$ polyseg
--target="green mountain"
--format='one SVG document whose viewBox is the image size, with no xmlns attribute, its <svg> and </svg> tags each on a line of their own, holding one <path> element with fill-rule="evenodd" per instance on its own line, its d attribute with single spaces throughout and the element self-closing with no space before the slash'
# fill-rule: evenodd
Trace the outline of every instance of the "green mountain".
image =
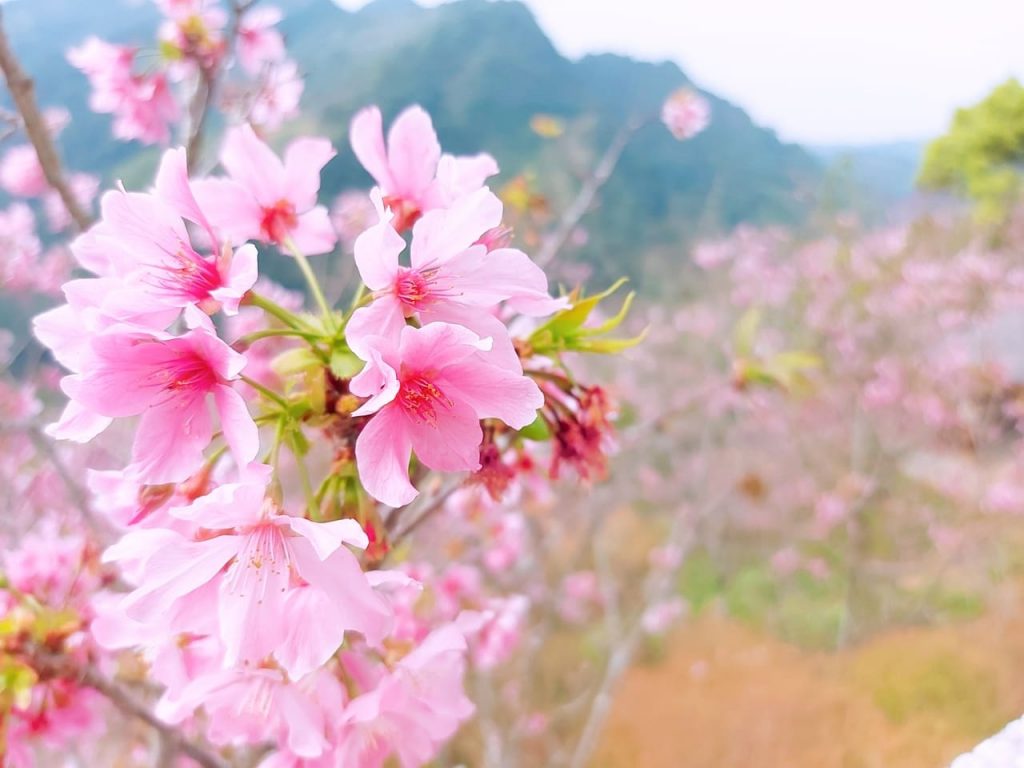
<svg viewBox="0 0 1024 768">
<path fill-rule="evenodd" d="M 408 0 L 377 0 L 357 13 L 346 12 L 327 0 L 276 0 L 287 16 L 282 24 L 290 50 L 306 74 L 305 119 L 295 130 L 314 130 L 332 137 L 341 152 L 323 176 L 325 195 L 370 183 L 347 146 L 347 124 L 355 110 L 372 102 L 380 105 L 388 120 L 409 103 L 421 103 L 432 115 L 444 148 L 455 153 L 492 152 L 503 167 L 500 184 L 518 174 L 534 176 L 557 210 L 571 198 L 580 180 L 627 119 L 655 115 L 667 94 L 690 81 L 677 66 L 602 54 L 569 61 L 555 49 L 522 3 L 462 0 L 427 10 Z M 822 177 L 818 161 L 801 148 L 780 142 L 773 133 L 755 125 L 743 110 L 709 93 L 713 114 L 710 128 L 690 142 L 676 142 L 656 120 L 641 130 L 624 152 L 615 175 L 599 196 L 599 206 L 583 222 L 590 238 L 574 257 L 595 265 L 602 278 L 624 272 L 653 289 L 657 276 L 685 261 L 685 243 L 696 235 L 726 230 L 740 223 L 796 223 L 802 220 Z M 16 0 L 3 10 L 11 40 L 36 79 L 42 104 L 67 104 L 76 118 L 61 141 L 69 166 L 140 181 L 155 152 L 110 139 L 108 118 L 87 112 L 85 80 L 66 63 L 63 52 L 92 33 L 113 40 L 151 40 L 156 15 L 150 3 L 127 0 Z M 566 125 L 566 135 L 556 140 L 542 138 L 530 129 L 530 118 L 538 113 L 554 116 Z"/>
</svg>

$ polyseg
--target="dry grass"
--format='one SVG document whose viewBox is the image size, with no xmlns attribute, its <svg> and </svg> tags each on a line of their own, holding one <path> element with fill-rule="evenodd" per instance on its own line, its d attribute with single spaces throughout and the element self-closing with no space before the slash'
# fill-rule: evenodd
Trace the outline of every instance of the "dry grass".
<svg viewBox="0 0 1024 768">
<path fill-rule="evenodd" d="M 978 620 L 961 624 L 891 630 L 857 647 L 835 654 L 802 650 L 733 621 L 706 615 L 678 631 L 660 660 L 637 666 L 628 674 L 620 690 L 602 744 L 592 764 L 602 768 L 937 768 L 1024 711 L 1024 607 L 1014 594 L 1010 609 L 992 610 Z"/>
</svg>

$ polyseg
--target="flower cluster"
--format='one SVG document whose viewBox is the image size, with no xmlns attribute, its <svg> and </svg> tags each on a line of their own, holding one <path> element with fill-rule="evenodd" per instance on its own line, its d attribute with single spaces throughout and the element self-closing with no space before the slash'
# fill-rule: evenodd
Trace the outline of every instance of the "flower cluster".
<svg viewBox="0 0 1024 768">
<path fill-rule="evenodd" d="M 125 653 L 138 654 L 162 689 L 156 715 L 220 748 L 275 747 L 263 766 L 380 766 L 393 755 L 406 766 L 428 763 L 474 709 L 461 688 L 468 655 L 485 669 L 508 657 L 516 644 L 530 602 L 521 595 L 485 596 L 470 564 L 435 577 L 430 565 L 381 569 L 381 563 L 422 517 L 445 505 L 436 482 L 467 479 L 494 500 L 535 474 L 530 452 L 551 437 L 553 470 L 566 461 L 586 476 L 603 468 L 610 407 L 600 388 L 577 384 L 559 364 L 558 352 L 609 342 L 593 337 L 617 326 L 579 327 L 598 301 L 551 297 L 544 272 L 524 253 L 507 245 L 501 200 L 484 185 L 498 167 L 490 156 L 443 156 L 428 115 L 416 106 L 398 116 L 385 143 L 380 112 L 374 107 L 355 115 L 351 146 L 378 183 L 367 198 L 373 215 L 351 246 L 362 285 L 344 312 L 328 299 L 306 255 L 329 253 L 338 241 L 326 208 L 317 202 L 321 170 L 336 154 L 326 139 L 298 138 L 279 157 L 249 123 L 226 130 L 219 155 L 223 175 L 193 176 L 184 149 L 165 150 L 149 191 L 115 189 L 102 194 L 99 220 L 72 242 L 71 251 L 84 276 L 64 282 L 65 303 L 36 317 L 34 332 L 66 370 L 59 384 L 68 402 L 51 436 L 96 445 L 104 432 L 132 435 L 127 463 L 88 475 L 93 508 L 116 538 L 89 566 L 99 593 L 68 617 L 84 657 L 105 664 Z M 163 3 L 168 19 L 161 37 L 200 70 L 219 55 L 216 16 L 191 16 L 192 3 Z M 522 519 L 506 511 L 487 527 L 492 543 L 482 563 L 495 574 L 514 566 L 521 554 Z M 316 310 L 304 313 L 295 297 L 260 278 L 258 261 L 290 258 L 307 279 Z M 413 609 L 424 590 L 448 596 L 444 606 L 425 615 Z M 26 637 L 24 650 L 61 647 L 64 639 Z"/>
<path fill-rule="evenodd" d="M 135 140 L 149 144 L 166 144 L 172 137 L 172 130 L 186 112 L 185 95 L 200 91 L 207 102 L 213 97 L 212 84 L 218 81 L 222 108 L 239 119 L 245 119 L 272 130 L 296 113 L 303 85 L 293 62 L 287 59 L 282 37 L 276 26 L 282 15 L 272 6 L 248 7 L 251 3 L 237 6 L 231 17 L 218 3 L 207 0 L 157 0 L 163 19 L 150 52 L 130 45 L 113 44 L 92 36 L 67 53 L 69 62 L 87 76 L 91 87 L 90 106 L 95 112 L 113 114 L 113 135 L 120 140 Z M 220 84 L 222 73 L 237 62 L 237 77 Z"/>
</svg>

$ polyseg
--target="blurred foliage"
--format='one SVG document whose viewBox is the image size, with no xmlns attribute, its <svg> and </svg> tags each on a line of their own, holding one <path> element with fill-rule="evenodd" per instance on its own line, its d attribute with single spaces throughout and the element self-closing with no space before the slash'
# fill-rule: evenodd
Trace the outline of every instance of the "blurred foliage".
<svg viewBox="0 0 1024 768">
<path fill-rule="evenodd" d="M 969 196 L 976 203 L 978 215 L 982 221 L 993 223 L 1003 219 L 1021 192 L 1021 165 L 1024 160 L 1024 88 L 1016 79 L 1012 78 L 996 88 L 984 99 L 975 106 L 958 110 L 948 132 L 927 147 L 919 178 L 920 184 L 927 188 L 952 191 Z"/>
</svg>

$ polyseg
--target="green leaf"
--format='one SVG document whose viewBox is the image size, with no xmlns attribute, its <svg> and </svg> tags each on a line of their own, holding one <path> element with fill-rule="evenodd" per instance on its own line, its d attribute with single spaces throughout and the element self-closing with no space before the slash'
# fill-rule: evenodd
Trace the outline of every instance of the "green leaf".
<svg viewBox="0 0 1024 768">
<path fill-rule="evenodd" d="M 322 368 L 322 362 L 308 346 L 301 346 L 287 351 L 278 356 L 272 361 L 271 366 L 275 373 L 282 377 L 286 377 L 313 369 Z"/>
<path fill-rule="evenodd" d="M 547 423 L 539 414 L 532 423 L 519 430 L 519 435 L 526 439 L 538 442 L 549 440 L 551 436 Z"/>
<path fill-rule="evenodd" d="M 593 337 L 601 336 L 617 329 L 626 317 L 632 305 L 635 295 L 630 293 L 617 313 L 603 322 L 592 327 L 585 327 L 586 322 L 600 302 L 611 295 L 627 281 L 623 278 L 604 291 L 589 297 L 581 297 L 574 293 L 572 306 L 558 313 L 548 321 L 535 330 L 528 340 L 529 347 L 538 354 L 550 355 L 565 351 L 573 351 L 612 354 L 636 345 L 644 338 L 646 331 L 638 336 L 630 339 L 597 339 Z"/>
<path fill-rule="evenodd" d="M 734 353 L 740 357 L 749 357 L 753 352 L 757 332 L 761 322 L 761 311 L 756 307 L 749 307 L 737 323 L 734 330 Z"/>
<path fill-rule="evenodd" d="M 330 364 L 330 368 L 335 377 L 341 379 L 350 379 L 360 372 L 365 364 L 362 360 L 346 349 L 335 349 L 331 351 Z"/>
</svg>

